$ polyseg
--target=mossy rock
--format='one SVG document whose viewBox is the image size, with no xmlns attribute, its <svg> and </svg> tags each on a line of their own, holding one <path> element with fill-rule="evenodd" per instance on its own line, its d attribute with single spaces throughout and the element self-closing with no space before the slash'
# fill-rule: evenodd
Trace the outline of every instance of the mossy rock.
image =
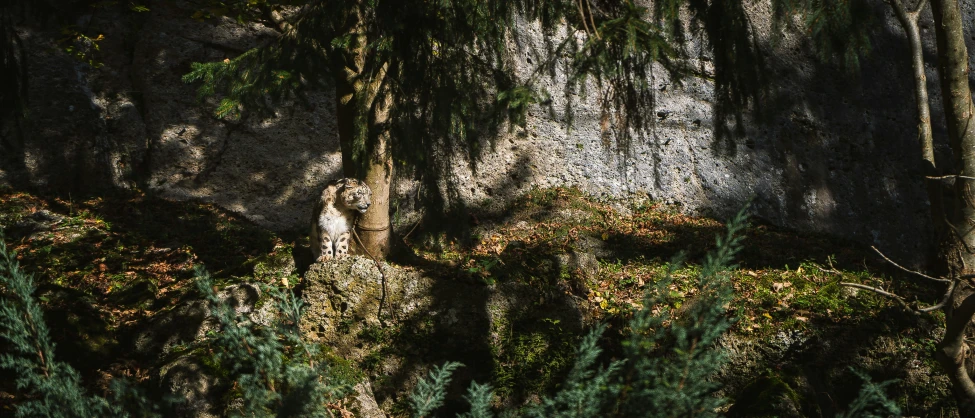
<svg viewBox="0 0 975 418">
<path fill-rule="evenodd" d="M 406 314 L 421 306 L 429 306 L 428 295 L 432 281 L 413 271 L 395 267 L 386 263 L 382 263 L 383 275 L 373 260 L 359 256 L 352 256 L 345 259 L 313 264 L 305 275 L 305 287 L 302 293 L 307 307 L 301 326 L 303 334 L 312 340 L 331 343 L 340 355 L 350 355 L 349 339 L 339 335 L 356 335 L 363 327 L 380 325 L 381 312 L 380 307 L 381 303 L 387 319 L 393 315 Z"/>
<path fill-rule="evenodd" d="M 266 283 L 279 282 L 284 278 L 291 278 L 296 275 L 297 270 L 292 251 L 292 247 L 288 247 L 280 248 L 275 251 L 258 257 L 250 261 L 249 264 L 253 265 L 253 272 L 254 278 L 258 281 Z"/>
<path fill-rule="evenodd" d="M 164 365 L 158 369 L 158 379 L 165 392 L 175 395 L 180 401 L 170 406 L 174 409 L 166 412 L 176 416 L 209 417 L 221 416 L 221 400 L 231 388 L 228 381 L 213 370 L 212 360 L 202 353 L 197 352 L 183 355 Z"/>
</svg>

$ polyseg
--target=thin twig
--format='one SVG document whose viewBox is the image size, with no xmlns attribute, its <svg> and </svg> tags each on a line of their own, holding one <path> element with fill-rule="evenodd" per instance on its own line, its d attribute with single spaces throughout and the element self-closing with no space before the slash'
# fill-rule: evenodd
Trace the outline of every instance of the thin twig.
<svg viewBox="0 0 975 418">
<path fill-rule="evenodd" d="M 883 290 L 875 287 L 854 283 L 843 282 L 839 283 L 841 286 L 852 287 L 867 290 L 887 297 L 895 300 L 906 309 L 918 315 L 919 311 L 913 308 L 901 297 L 897 295 Z"/>
<path fill-rule="evenodd" d="M 956 175 L 945 175 L 941 176 L 925 176 L 925 178 L 935 180 L 957 179 L 974 180 L 975 180 L 975 177 L 970 176 Z"/>
<path fill-rule="evenodd" d="M 948 283 L 952 281 L 942 278 L 936 278 L 917 271 L 911 270 L 904 267 L 898 264 L 889 258 L 885 255 L 878 249 L 874 246 L 870 246 L 874 251 L 888 262 L 898 268 L 904 271 L 924 278 L 930 280 L 943 283 Z"/>
<path fill-rule="evenodd" d="M 599 33 L 598 28 L 595 23 L 591 7 L 590 1 L 588 0 L 583 0 L 581 1 L 585 1 L 587 9 L 588 9 L 590 21 L 594 32 L 597 38 L 597 39 L 602 40 L 601 36 Z"/>
<path fill-rule="evenodd" d="M 895 298 L 904 306 L 913 311 L 918 311 L 915 313 L 926 313 L 943 308 L 948 302 L 957 282 L 958 281 L 951 281 L 945 295 L 941 302 L 936 305 L 924 308 L 915 309 L 910 307 L 898 296 L 880 289 L 858 284 L 850 283 L 840 283 L 841 285 L 869 290 L 880 294 L 886 296 Z M 822 266 L 818 266 L 822 271 L 832 273 L 838 275 L 841 279 L 844 274 L 833 267 L 832 260 L 829 259 L 830 269 L 823 268 Z M 970 275 L 974 277 L 975 275 Z"/>
<path fill-rule="evenodd" d="M 423 219 L 423 213 L 421 213 L 420 218 L 408 232 L 404 235 L 402 239 L 404 243 L 407 243 L 408 238 L 415 230 L 422 221 Z"/>
<path fill-rule="evenodd" d="M 580 16 L 580 18 L 587 34 L 587 36 L 590 32 L 586 19 L 582 2 L 586 0 L 580 0 L 578 1 L 578 5 Z"/>
<path fill-rule="evenodd" d="M 838 275 L 841 279 L 844 277 L 843 273 L 837 270 L 833 264 L 833 260 L 831 256 L 830 258 L 827 258 L 827 261 L 830 267 L 829 269 L 824 268 L 818 264 L 817 267 L 820 268 L 822 271 L 832 273 Z"/>
</svg>

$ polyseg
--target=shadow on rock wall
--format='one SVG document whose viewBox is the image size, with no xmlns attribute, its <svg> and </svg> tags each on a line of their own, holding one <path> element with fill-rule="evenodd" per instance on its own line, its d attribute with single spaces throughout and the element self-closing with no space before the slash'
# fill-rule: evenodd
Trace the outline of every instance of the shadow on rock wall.
<svg viewBox="0 0 975 418">
<path fill-rule="evenodd" d="M 625 178 L 627 192 L 647 192 L 654 198 L 682 206 L 687 211 L 724 218 L 733 214 L 752 198 L 756 215 L 774 224 L 809 231 L 829 233 L 879 247 L 903 261 L 921 265 L 931 251 L 928 214 L 916 134 L 910 65 L 903 33 L 883 3 L 874 8 L 879 26 L 872 39 L 874 52 L 862 58 L 859 74 L 846 73 L 837 65 L 816 59 L 812 44 L 804 33 L 776 33 L 763 6 L 723 2 L 693 2 L 691 7 L 700 19 L 700 27 L 691 27 L 688 45 L 706 45 L 696 52 L 701 74 L 678 81 L 661 72 L 651 81 L 656 88 L 656 121 L 648 127 L 642 143 L 634 143 L 628 151 L 641 158 L 617 161 L 619 171 L 638 174 Z M 935 124 L 941 120 L 936 72 L 928 74 Z M 947 155 L 943 128 L 935 126 L 940 158 Z M 585 185 L 585 178 L 572 180 Z"/>
<path fill-rule="evenodd" d="M 194 4 L 179 1 L 155 3 L 145 15 L 103 7 L 80 17 L 106 35 L 95 57 L 98 67 L 85 64 L 64 53 L 55 33 L 34 27 L 20 30 L 30 57 L 30 116 L 20 136 L 11 122 L 3 124 L 3 158 L 0 179 L 18 188 L 38 188 L 45 192 L 81 194 L 100 193 L 107 189 L 137 188 L 181 200 L 197 198 L 212 202 L 278 231 L 295 229 L 306 225 L 313 199 L 327 181 L 339 174 L 341 165 L 335 129 L 333 99 L 329 92 L 308 94 L 305 105 L 285 106 L 270 120 L 221 121 L 211 116 L 214 103 L 198 103 L 195 88 L 180 81 L 192 62 L 221 60 L 236 55 L 275 35 L 273 31 L 259 24 L 241 25 L 228 18 L 199 21 L 189 18 L 197 10 Z"/>
<path fill-rule="evenodd" d="M 921 167 L 920 146 L 916 140 L 915 106 L 906 38 L 884 4 L 874 6 L 878 29 L 872 38 L 873 52 L 862 58 L 858 74 L 845 73 L 837 64 L 820 61 L 814 58 L 812 42 L 802 34 L 786 33 L 775 43 L 769 43 L 773 30 L 767 21 L 757 21 L 757 13 L 751 10 L 746 17 L 761 42 L 754 47 L 768 57 L 749 68 L 735 61 L 723 63 L 718 59 L 727 42 L 713 43 L 716 73 L 748 71 L 746 80 L 761 80 L 757 85 L 716 78 L 715 129 L 712 148 L 714 157 L 728 168 L 711 174 L 703 183 L 711 183 L 709 210 L 726 217 L 752 196 L 758 215 L 778 225 L 839 235 L 876 246 L 906 262 L 923 265 L 931 250 L 930 218 Z M 928 76 L 939 158 L 945 159 L 947 151 L 936 71 L 930 70 Z M 759 91 L 753 99 L 744 101 L 722 94 L 725 90 L 741 91 Z M 728 125 L 736 126 L 736 133 L 721 127 Z"/>
<path fill-rule="evenodd" d="M 553 92 L 553 101 L 529 110 L 527 129 L 481 145 L 485 152 L 476 172 L 471 162 L 448 158 L 437 168 L 448 175 L 422 174 L 421 180 L 427 215 L 442 209 L 462 236 L 476 221 L 477 211 L 495 211 L 532 186 L 580 185 L 588 192 L 613 198 L 644 192 L 657 199 L 682 205 L 688 211 L 724 217 L 736 211 L 752 196 L 759 215 L 777 225 L 831 233 L 877 245 L 900 260 L 919 262 L 928 249 L 928 218 L 914 138 L 912 94 L 903 36 L 891 17 L 874 38 L 875 52 L 864 59 L 860 78 L 855 80 L 813 58 L 807 39 L 791 34 L 774 44 L 765 6 L 720 2 L 691 2 L 692 9 L 702 19 L 685 33 L 698 74 L 678 85 L 659 70 L 651 80 L 650 115 L 639 115 L 650 125 L 627 147 L 607 147 L 605 110 L 591 99 L 579 97 L 572 130 L 565 130 L 569 104 L 558 96 L 566 74 L 556 73 L 545 87 Z M 87 17 L 105 30 L 104 67 L 88 68 L 55 51 L 45 31 L 23 30 L 32 55 L 33 131 L 21 148 L 7 138 L 5 178 L 70 192 L 96 185 L 135 186 L 176 199 L 197 198 L 213 202 L 275 230 L 304 230 L 314 196 L 325 183 L 342 172 L 330 92 L 308 95 L 309 106 L 285 106 L 270 120 L 218 121 L 211 116 L 212 103 L 201 106 L 195 99 L 195 88 L 180 81 L 192 62 L 223 60 L 274 36 L 272 29 L 220 19 L 201 22 L 189 18 L 195 9 L 192 3 L 176 1 L 156 3 L 145 16 L 105 13 Z M 536 32 L 513 44 L 517 66 L 526 68 L 546 50 Z M 932 96 L 937 103 L 936 74 L 931 74 Z M 945 155 L 943 132 L 937 131 L 941 155 Z M 877 5 L 876 15 L 887 16 L 885 5 Z M 731 26 L 719 25 L 730 15 Z"/>
<path fill-rule="evenodd" d="M 192 62 L 218 61 L 235 55 L 272 36 L 274 32 L 257 24 L 242 26 L 226 19 L 212 23 L 195 21 L 187 17 L 191 7 L 178 2 L 159 12 L 160 16 L 150 21 L 135 58 L 137 75 L 145 89 L 146 123 L 150 141 L 148 187 L 166 196 L 180 199 L 201 198 L 242 214 L 266 227 L 276 230 L 290 230 L 307 224 L 314 198 L 326 182 L 340 174 L 341 161 L 335 127 L 333 96 L 328 92 L 308 94 L 305 105 L 284 106 L 269 120 L 220 121 L 211 116 L 216 103 L 199 104 L 196 100 L 196 85 L 182 84 L 181 77 L 189 71 Z"/>
</svg>

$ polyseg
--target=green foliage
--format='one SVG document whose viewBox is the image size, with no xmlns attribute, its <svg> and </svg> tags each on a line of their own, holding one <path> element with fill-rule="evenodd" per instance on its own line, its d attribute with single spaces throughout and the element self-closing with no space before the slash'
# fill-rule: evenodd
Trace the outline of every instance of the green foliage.
<svg viewBox="0 0 975 418">
<path fill-rule="evenodd" d="M 85 63 L 94 68 L 101 68 L 104 64 L 97 60 L 96 54 L 100 51 L 100 43 L 106 38 L 100 34 L 95 37 L 90 37 L 73 25 L 62 28 L 62 33 L 63 37 L 58 42 L 66 53 L 70 55 L 77 60 Z"/>
<path fill-rule="evenodd" d="M 197 269 L 197 288 L 209 301 L 210 312 L 219 324 L 219 329 L 209 333 L 210 343 L 215 349 L 215 359 L 222 370 L 227 370 L 234 379 L 242 402 L 239 408 L 230 412 L 236 416 L 327 416 L 326 404 L 342 398 L 351 391 L 351 382 L 340 381 L 332 375 L 327 362 L 315 362 L 318 357 L 317 346 L 308 344 L 301 339 L 298 327 L 302 303 L 292 292 L 269 286 L 262 287 L 276 302 L 281 315 L 273 328 L 259 326 L 237 314 L 229 302 L 220 298 L 213 289 L 209 276 L 203 269 Z"/>
<path fill-rule="evenodd" d="M 494 416 L 491 410 L 492 393 L 492 389 L 490 385 L 484 385 L 473 382 L 464 398 L 471 406 L 471 411 L 460 415 L 460 418 L 491 418 Z"/>
<path fill-rule="evenodd" d="M 459 363 L 455 362 L 448 362 L 439 367 L 434 367 L 429 373 L 428 378 L 423 378 L 419 380 L 414 391 L 410 396 L 410 401 L 417 417 L 422 417 L 428 415 L 437 408 L 441 406 L 446 398 L 446 387 L 450 384 L 452 372 L 463 365 Z"/>
<path fill-rule="evenodd" d="M 838 418 L 876 418 L 895 417 L 900 416 L 901 411 L 895 402 L 887 398 L 887 394 L 884 390 L 887 386 L 891 385 L 894 381 L 889 381 L 881 383 L 875 383 L 870 380 L 870 376 L 856 370 L 849 369 L 863 380 L 863 386 L 860 390 L 860 394 L 850 403 L 849 410 L 836 416 Z"/>
<path fill-rule="evenodd" d="M 593 77 L 605 90 L 603 109 L 604 124 L 610 118 L 615 118 L 617 141 L 620 149 L 628 156 L 633 132 L 645 132 L 654 122 L 655 89 L 651 85 L 655 63 L 662 65 L 673 79 L 678 82 L 688 72 L 681 58 L 684 52 L 673 37 L 680 29 L 679 12 L 683 2 L 676 0 L 656 1 L 652 11 L 631 1 L 611 2 L 603 5 L 594 13 L 589 1 L 578 2 L 587 6 L 586 13 L 580 13 L 580 22 L 588 35 L 581 48 L 576 49 L 575 40 L 571 37 L 563 42 L 561 48 L 573 51 L 571 66 L 570 90 L 585 90 L 584 82 Z"/>
<path fill-rule="evenodd" d="M 602 415 L 611 400 L 617 397 L 620 387 L 612 382 L 623 363 L 619 361 L 614 361 L 604 368 L 597 368 L 597 361 L 602 352 L 597 343 L 605 328 L 600 325 L 583 339 L 577 351 L 577 359 L 565 382 L 564 387 L 553 396 L 544 398 L 541 403 L 528 409 L 525 415 L 535 417 L 590 417 Z"/>
<path fill-rule="evenodd" d="M 287 71 L 275 70 L 268 71 L 252 70 L 256 62 L 268 59 L 259 48 L 244 53 L 233 59 L 228 59 L 221 62 L 201 63 L 193 63 L 191 72 L 183 76 L 183 81 L 189 83 L 203 81 L 197 95 L 202 99 L 215 94 L 218 90 L 227 92 L 215 110 L 216 116 L 222 118 L 239 118 L 243 107 L 263 109 L 269 104 L 278 102 L 289 97 L 298 86 L 297 78 Z"/>
<path fill-rule="evenodd" d="M 326 404 L 342 398 L 351 391 L 351 372 L 337 376 L 331 372 L 328 361 L 318 361 L 329 356 L 320 356 L 316 347 L 301 340 L 298 325 L 301 313 L 301 301 L 290 291 L 266 285 L 263 289 L 277 304 L 280 316 L 272 327 L 262 327 L 238 315 L 229 302 L 217 296 L 208 274 L 199 268 L 197 286 L 210 302 L 210 311 L 218 325 L 218 331 L 209 334 L 216 365 L 235 381 L 242 402 L 237 410 L 230 412 L 244 416 L 330 416 Z M 33 297 L 34 287 L 32 278 L 21 271 L 14 252 L 7 252 L 6 243 L 0 242 L 0 336 L 9 343 L 0 359 L 0 367 L 11 370 L 16 376 L 16 386 L 21 395 L 16 408 L 17 416 L 85 417 L 100 416 L 159 416 L 157 407 L 139 388 L 117 379 L 112 381 L 112 391 L 109 399 L 87 394 L 78 373 L 67 364 L 56 360 L 54 350 L 40 307 Z"/>
<path fill-rule="evenodd" d="M 707 254 L 698 278 L 699 295 L 683 307 L 683 316 L 673 318 L 666 309 L 655 315 L 649 307 L 666 306 L 674 295 L 669 290 L 669 279 L 661 281 L 654 296 L 646 299 L 643 310 L 637 312 L 631 322 L 632 334 L 624 346 L 630 376 L 627 383 L 629 394 L 619 409 L 626 417 L 645 410 L 662 411 L 664 416 L 682 417 L 691 416 L 717 416 L 713 411 L 725 402 L 712 395 L 718 384 L 708 379 L 723 365 L 725 354 L 715 348 L 718 340 L 733 324 L 726 312 L 734 296 L 729 274 L 735 254 L 740 250 L 743 237 L 738 234 L 746 227 L 746 211 L 742 211 L 728 223 L 726 235 L 717 237 L 717 249 Z M 681 263 L 671 263 L 672 270 Z"/>
<path fill-rule="evenodd" d="M 350 94 L 354 133 L 350 132 L 355 157 L 360 159 L 374 146 L 370 141 L 375 132 L 373 104 L 391 100 L 390 120 L 397 122 L 381 129 L 396 130 L 392 144 L 402 155 L 401 160 L 422 159 L 432 144 L 458 140 L 465 145 L 468 138 L 482 138 L 499 125 L 497 117 L 510 110 L 521 111 L 533 100 L 529 90 L 519 89 L 503 67 L 501 56 L 514 7 L 506 2 L 486 2 L 467 0 L 429 2 L 428 1 L 355 1 L 315 2 L 304 8 L 289 30 L 274 43 L 254 49 L 223 63 L 196 64 L 183 81 L 190 82 L 202 81 L 199 92 L 201 98 L 219 94 L 223 96 L 216 112 L 219 117 L 239 117 L 246 111 L 267 114 L 274 105 L 308 87 L 335 86 L 341 95 Z M 266 2 L 238 1 L 225 3 L 224 8 L 253 9 L 272 6 Z M 486 112 L 497 92 L 508 92 L 496 100 L 496 111 Z"/>
<path fill-rule="evenodd" d="M 97 396 L 87 394 L 81 383 L 80 375 L 69 365 L 56 359 L 52 342 L 39 305 L 32 296 L 35 290 L 32 276 L 25 275 L 18 265 L 15 252 L 8 252 L 5 242 L 0 234 L 0 317 L 0 336 L 8 342 L 7 351 L 0 356 L 0 368 L 8 369 L 15 373 L 16 388 L 23 396 L 16 407 L 15 414 L 19 417 L 45 416 L 61 417 L 126 416 L 121 409 L 120 400 L 131 394 L 143 405 L 148 405 L 144 398 L 119 381 L 113 385 L 116 397 L 113 401 Z M 147 408 L 145 416 L 151 416 L 152 408 Z"/>
<path fill-rule="evenodd" d="M 838 414 L 836 418 L 880 418 L 900 416 L 901 412 L 899 407 L 891 400 L 887 398 L 885 388 L 895 382 L 891 381 L 880 383 L 875 383 L 865 374 L 856 370 L 850 369 L 856 374 L 865 381 L 861 389 L 858 396 L 850 405 L 848 410 L 844 413 Z"/>
<path fill-rule="evenodd" d="M 582 340 L 576 354 L 576 362 L 559 391 L 520 412 L 525 416 L 542 417 L 643 416 L 649 412 L 658 417 L 705 417 L 718 416 L 716 411 L 726 401 L 713 395 L 719 385 L 711 379 L 723 364 L 726 355 L 717 347 L 718 340 L 733 324 L 726 308 L 734 296 L 729 273 L 735 254 L 740 250 L 742 238 L 739 234 L 746 226 L 746 211 L 742 210 L 728 225 L 726 235 L 717 237 L 717 249 L 708 254 L 698 276 L 698 297 L 685 305 L 678 316 L 670 313 L 675 297 L 669 288 L 670 276 L 644 298 L 644 309 L 635 313 L 629 325 L 630 335 L 624 344 L 623 357 L 600 367 L 601 350 L 597 342 L 606 327 L 600 325 Z M 426 403 L 413 402 L 417 416 L 424 416 L 443 402 L 442 394 L 450 376 L 441 368 L 431 372 L 431 381 L 424 381 L 419 399 L 434 400 Z M 675 261 L 671 266 L 671 274 L 680 263 Z M 467 399 L 478 399 L 472 393 Z M 481 411 L 479 405 L 471 411 Z"/>
</svg>

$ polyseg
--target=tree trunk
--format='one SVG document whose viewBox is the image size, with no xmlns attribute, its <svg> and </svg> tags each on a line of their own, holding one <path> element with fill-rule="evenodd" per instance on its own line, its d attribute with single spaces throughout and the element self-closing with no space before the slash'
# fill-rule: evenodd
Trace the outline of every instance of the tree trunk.
<svg viewBox="0 0 975 418">
<path fill-rule="evenodd" d="M 373 121 L 372 126 L 378 128 L 376 133 L 375 144 L 364 166 L 364 180 L 373 191 L 372 205 L 368 211 L 360 217 L 357 231 L 364 249 L 371 255 L 378 258 L 384 258 L 389 254 L 391 230 L 390 209 L 390 188 L 393 175 L 393 165 L 391 153 L 388 146 L 389 132 L 386 128 L 391 102 L 388 97 L 376 106 L 374 102 Z"/>
<path fill-rule="evenodd" d="M 962 416 L 975 416 L 975 385 L 966 366 L 969 348 L 964 340 L 975 313 L 975 291 L 969 281 L 959 278 L 975 271 L 975 255 L 972 251 L 975 246 L 975 186 L 972 179 L 963 178 L 975 176 L 975 121 L 973 117 L 973 103 L 968 81 L 968 55 L 964 37 L 961 11 L 957 0 L 931 0 L 938 51 L 939 70 L 949 142 L 958 176 L 955 180 L 953 205 L 946 214 L 950 232 L 944 250 L 952 274 L 959 282 L 952 297 L 951 303 L 946 307 L 946 336 L 938 346 L 937 358 L 948 373 Z"/>
<path fill-rule="evenodd" d="M 337 120 L 343 165 L 343 172 L 346 177 L 353 177 L 365 181 L 372 191 L 372 205 L 358 220 L 356 232 L 358 238 L 355 243 L 358 249 L 378 258 L 383 258 L 389 253 L 390 235 L 390 187 L 393 175 L 393 167 L 391 155 L 388 148 L 388 133 L 384 128 L 388 112 L 386 108 L 374 110 L 374 117 L 370 126 L 380 127 L 379 132 L 370 132 L 369 139 L 374 145 L 364 161 L 360 161 L 361 157 L 356 155 L 356 140 L 357 130 L 362 128 L 355 126 L 357 117 L 361 115 L 361 108 L 357 102 L 355 83 L 339 83 L 336 89 L 337 103 Z"/>
<path fill-rule="evenodd" d="M 933 179 L 929 177 L 938 177 L 940 173 L 934 152 L 933 137 L 926 74 L 924 66 L 924 53 L 918 25 L 918 18 L 928 0 L 922 0 L 910 11 L 906 8 L 901 0 L 891 0 L 891 4 L 899 21 L 907 36 L 910 52 L 917 112 L 918 134 L 918 140 L 921 150 L 927 192 L 931 208 L 932 223 L 938 242 L 942 242 L 947 234 L 947 228 L 944 221 L 945 217 L 942 183 L 940 179 Z"/>
<path fill-rule="evenodd" d="M 365 29 L 367 16 L 364 5 L 360 5 L 354 31 L 357 35 L 352 62 L 343 62 L 342 57 L 336 57 L 337 66 L 333 70 L 336 76 L 337 120 L 344 175 L 363 180 L 372 189 L 372 204 L 366 213 L 360 216 L 356 228 L 356 249 L 378 258 L 384 258 L 389 252 L 391 230 L 390 213 L 390 187 L 393 176 L 392 156 L 389 147 L 389 131 L 387 127 L 390 106 L 392 102 L 389 91 L 384 91 L 388 62 L 378 66 L 368 61 L 368 41 Z"/>
</svg>

